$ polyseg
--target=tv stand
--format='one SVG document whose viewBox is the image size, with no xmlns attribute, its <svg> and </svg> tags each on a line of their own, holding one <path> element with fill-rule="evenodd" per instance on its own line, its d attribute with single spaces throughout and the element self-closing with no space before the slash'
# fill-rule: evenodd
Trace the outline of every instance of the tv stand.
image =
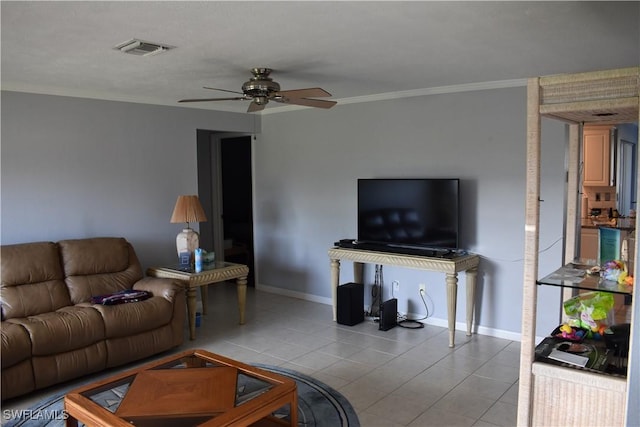
<svg viewBox="0 0 640 427">
<path fill-rule="evenodd" d="M 354 282 L 363 284 L 363 267 L 365 263 L 397 266 L 445 273 L 447 290 L 447 309 L 449 336 L 449 347 L 455 347 L 454 333 L 455 335 L 458 272 L 464 271 L 466 275 L 466 289 L 467 303 L 466 308 L 467 336 L 472 335 L 472 324 L 475 305 L 475 294 L 477 271 L 480 256 L 473 254 L 459 254 L 454 252 L 446 257 L 435 257 L 395 253 L 364 249 L 334 247 L 328 250 L 331 268 L 331 285 L 333 308 L 333 321 L 337 320 L 337 290 L 340 280 L 340 260 L 353 260 L 354 276 Z"/>
</svg>

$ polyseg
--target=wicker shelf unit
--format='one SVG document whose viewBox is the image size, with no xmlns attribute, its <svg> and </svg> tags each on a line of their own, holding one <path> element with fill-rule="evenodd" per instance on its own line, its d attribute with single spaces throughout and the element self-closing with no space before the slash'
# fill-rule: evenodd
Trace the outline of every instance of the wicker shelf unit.
<svg viewBox="0 0 640 427">
<path fill-rule="evenodd" d="M 579 148 L 581 127 L 585 124 L 614 124 L 640 122 L 640 66 L 622 69 L 531 78 L 528 82 L 527 97 L 527 170 L 525 240 L 525 256 L 523 286 L 522 333 L 518 409 L 518 426 L 617 425 L 640 425 L 640 349 L 638 286 L 635 286 L 632 307 L 632 326 L 627 378 L 611 377 L 589 373 L 565 367 L 548 365 L 534 360 L 536 329 L 537 283 L 539 239 L 541 126 L 543 117 L 564 121 L 569 127 L 568 170 L 565 247 L 565 260 L 575 259 L 579 216 Z M 567 289 L 562 297 L 570 298 L 572 290 Z M 635 267 L 634 276 L 638 278 L 638 263 L 634 262 Z M 638 255 L 638 238 L 634 252 Z"/>
</svg>

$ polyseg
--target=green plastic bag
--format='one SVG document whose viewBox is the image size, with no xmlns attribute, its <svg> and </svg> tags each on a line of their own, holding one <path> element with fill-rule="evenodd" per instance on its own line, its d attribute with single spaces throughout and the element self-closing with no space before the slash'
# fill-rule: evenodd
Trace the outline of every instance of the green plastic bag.
<svg viewBox="0 0 640 427">
<path fill-rule="evenodd" d="M 599 327 L 599 321 L 606 319 L 609 312 L 614 307 L 614 300 L 613 293 L 594 291 L 581 294 L 568 300 L 563 303 L 565 313 L 570 319 L 570 325 L 592 330 Z"/>
</svg>

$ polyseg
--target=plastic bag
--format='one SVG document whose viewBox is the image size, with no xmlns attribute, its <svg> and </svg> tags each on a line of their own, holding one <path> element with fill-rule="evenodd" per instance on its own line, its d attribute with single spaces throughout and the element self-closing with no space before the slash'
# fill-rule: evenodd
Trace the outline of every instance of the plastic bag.
<svg viewBox="0 0 640 427">
<path fill-rule="evenodd" d="M 583 328 L 591 330 L 597 330 L 602 324 L 602 320 L 607 318 L 608 312 L 614 307 L 614 298 L 612 293 L 595 291 L 581 294 L 568 300 L 563 303 L 564 312 L 569 318 L 569 325 Z"/>
</svg>

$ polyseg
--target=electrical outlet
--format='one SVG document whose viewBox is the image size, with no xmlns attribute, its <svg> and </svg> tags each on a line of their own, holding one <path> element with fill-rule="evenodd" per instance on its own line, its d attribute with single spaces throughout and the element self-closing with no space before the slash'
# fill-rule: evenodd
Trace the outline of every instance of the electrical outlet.
<svg viewBox="0 0 640 427">
<path fill-rule="evenodd" d="M 424 294 L 423 295 L 426 293 L 426 284 L 421 283 L 420 285 L 419 283 L 419 290 L 420 294 Z"/>
<path fill-rule="evenodd" d="M 392 282 L 394 294 L 396 292 L 399 292 L 400 288 L 400 286 L 399 281 L 396 280 Z"/>
</svg>

